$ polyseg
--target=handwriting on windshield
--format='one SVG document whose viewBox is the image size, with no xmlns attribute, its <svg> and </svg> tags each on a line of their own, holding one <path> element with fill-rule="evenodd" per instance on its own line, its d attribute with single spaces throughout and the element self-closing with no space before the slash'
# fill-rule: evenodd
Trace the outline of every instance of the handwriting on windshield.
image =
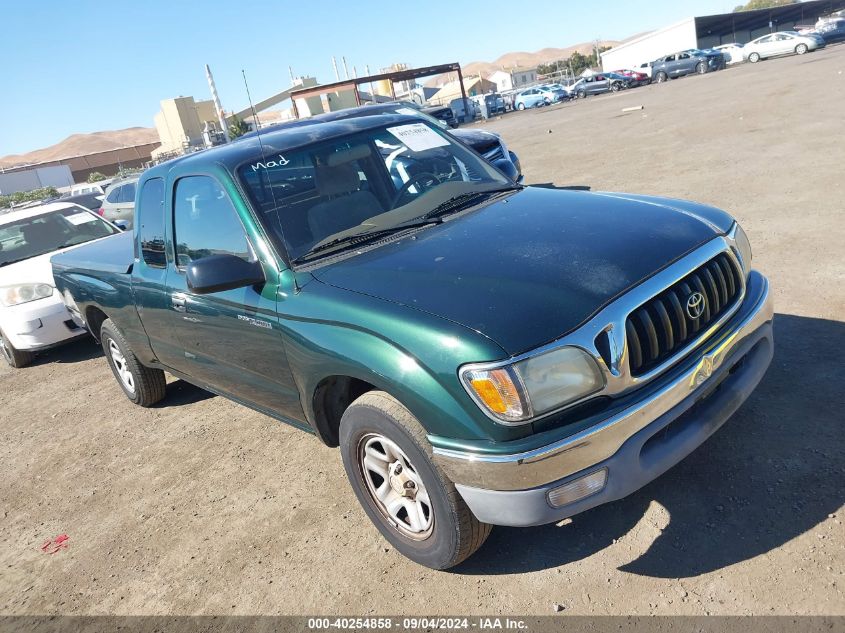
<svg viewBox="0 0 845 633">
<path fill-rule="evenodd" d="M 255 172 L 261 169 L 265 169 L 285 166 L 285 165 L 289 164 L 289 160 L 285 159 L 283 155 L 279 154 L 277 161 L 276 159 L 264 162 L 259 162 L 255 164 L 251 165 L 252 171 Z"/>
</svg>

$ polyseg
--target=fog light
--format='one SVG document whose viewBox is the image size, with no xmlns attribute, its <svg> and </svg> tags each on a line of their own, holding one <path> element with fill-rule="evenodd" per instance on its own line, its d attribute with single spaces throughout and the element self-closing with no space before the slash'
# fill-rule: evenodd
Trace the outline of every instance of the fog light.
<svg viewBox="0 0 845 633">
<path fill-rule="evenodd" d="M 600 491 L 605 487 L 607 479 L 607 469 L 601 469 L 553 489 L 548 492 L 548 499 L 551 505 L 555 507 L 559 507 L 579 500 L 594 494 Z"/>
</svg>

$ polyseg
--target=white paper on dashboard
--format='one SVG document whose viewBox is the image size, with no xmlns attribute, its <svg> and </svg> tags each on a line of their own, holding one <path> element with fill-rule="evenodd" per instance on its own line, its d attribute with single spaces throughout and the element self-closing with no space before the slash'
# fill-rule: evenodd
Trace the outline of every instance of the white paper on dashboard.
<svg viewBox="0 0 845 633">
<path fill-rule="evenodd" d="M 449 141 L 423 123 L 414 123 L 388 128 L 386 130 L 413 151 L 422 151 L 430 149 L 450 145 Z"/>
<path fill-rule="evenodd" d="M 64 218 L 69 222 L 74 225 L 80 225 L 84 223 L 93 222 L 97 221 L 97 217 L 93 216 L 93 215 L 86 212 L 82 212 L 67 216 Z"/>
</svg>

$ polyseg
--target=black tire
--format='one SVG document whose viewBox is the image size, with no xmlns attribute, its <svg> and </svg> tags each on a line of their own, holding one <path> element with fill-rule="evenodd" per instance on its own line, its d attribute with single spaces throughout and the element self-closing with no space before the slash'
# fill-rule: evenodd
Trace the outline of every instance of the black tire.
<svg viewBox="0 0 845 633">
<path fill-rule="evenodd" d="M 517 110 L 523 111 L 524 109 L 525 111 L 525 104 L 522 102 L 521 102 L 517 104 Z"/>
<path fill-rule="evenodd" d="M 452 483 L 431 458 L 432 452 L 424 429 L 409 411 L 390 395 L 381 391 L 371 391 L 356 399 L 343 414 L 340 425 L 340 446 L 345 469 L 353 489 L 363 509 L 384 537 L 404 556 L 431 569 L 446 569 L 461 563 L 481 547 L 489 534 L 492 526 L 479 522 L 467 506 Z M 367 441 L 378 441 L 379 437 L 385 438 L 396 445 L 406 455 L 414 473 L 421 480 L 430 501 L 430 530 L 416 539 L 407 536 L 387 515 L 386 511 L 370 492 L 360 457 Z"/>
<path fill-rule="evenodd" d="M 748 61 L 751 63 L 755 63 L 759 62 L 761 58 L 760 57 L 759 53 L 755 52 L 752 52 L 748 57 Z"/>
<path fill-rule="evenodd" d="M 707 68 L 705 63 L 704 62 L 700 62 L 695 66 L 696 73 L 700 74 L 704 74 L 707 72 Z"/>
<path fill-rule="evenodd" d="M 619 82 L 614 82 L 613 84 L 612 82 L 610 88 L 612 92 L 618 92 L 621 88 L 621 84 L 617 83 Z"/>
<path fill-rule="evenodd" d="M 663 83 L 667 81 L 668 79 L 668 75 L 663 71 L 659 71 L 656 76 L 656 81 L 659 83 Z"/>
<path fill-rule="evenodd" d="M 587 95 L 586 91 L 578 91 L 577 94 L 577 98 L 580 99 L 585 99 Z"/>
<path fill-rule="evenodd" d="M 163 370 L 149 368 L 141 364 L 121 333 L 111 319 L 107 319 L 102 325 L 100 335 L 101 343 L 108 363 L 118 384 L 131 402 L 143 407 L 150 407 L 163 399 L 166 391 L 166 379 Z M 121 371 L 118 367 L 112 345 L 116 345 L 123 359 L 124 371 L 131 375 L 132 389 L 121 376 Z"/>
<path fill-rule="evenodd" d="M 36 355 L 31 352 L 16 349 L 11 343 L 4 333 L 0 330 L 0 352 L 10 367 L 18 369 L 26 366 L 30 364 Z"/>
<path fill-rule="evenodd" d="M 802 44 L 798 44 L 795 48 L 795 53 L 798 55 L 802 55 L 808 52 L 808 47 L 806 44 L 800 43 Z"/>
</svg>

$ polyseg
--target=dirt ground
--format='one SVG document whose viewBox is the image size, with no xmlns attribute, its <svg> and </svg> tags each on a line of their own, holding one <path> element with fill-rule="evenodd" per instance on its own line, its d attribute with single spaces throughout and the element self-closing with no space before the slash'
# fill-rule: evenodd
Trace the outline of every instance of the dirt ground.
<svg viewBox="0 0 845 633">
<path fill-rule="evenodd" d="M 308 435 L 179 381 L 171 382 L 163 405 L 147 411 L 133 406 L 121 395 L 96 345 L 87 340 L 42 356 L 32 369 L 0 372 L 0 614 L 551 614 L 553 602 L 564 606 L 563 614 L 845 614 L 845 511 L 845 362 L 845 180 L 845 45 L 816 52 L 504 117 L 484 126 L 500 132 L 521 158 L 528 182 L 685 197 L 724 207 L 738 217 L 752 238 L 755 264 L 770 277 L 776 298 L 776 357 L 763 383 L 727 426 L 681 464 L 630 498 L 592 510 L 563 524 L 529 529 L 497 529 L 471 561 L 447 573 L 418 567 L 391 549 L 367 520 L 346 481 L 338 453 Z M 41 551 L 42 544 L 63 533 L 70 539 L 52 555 Z M 624 115 L 622 108 L 641 105 L 645 108 Z"/>
</svg>

